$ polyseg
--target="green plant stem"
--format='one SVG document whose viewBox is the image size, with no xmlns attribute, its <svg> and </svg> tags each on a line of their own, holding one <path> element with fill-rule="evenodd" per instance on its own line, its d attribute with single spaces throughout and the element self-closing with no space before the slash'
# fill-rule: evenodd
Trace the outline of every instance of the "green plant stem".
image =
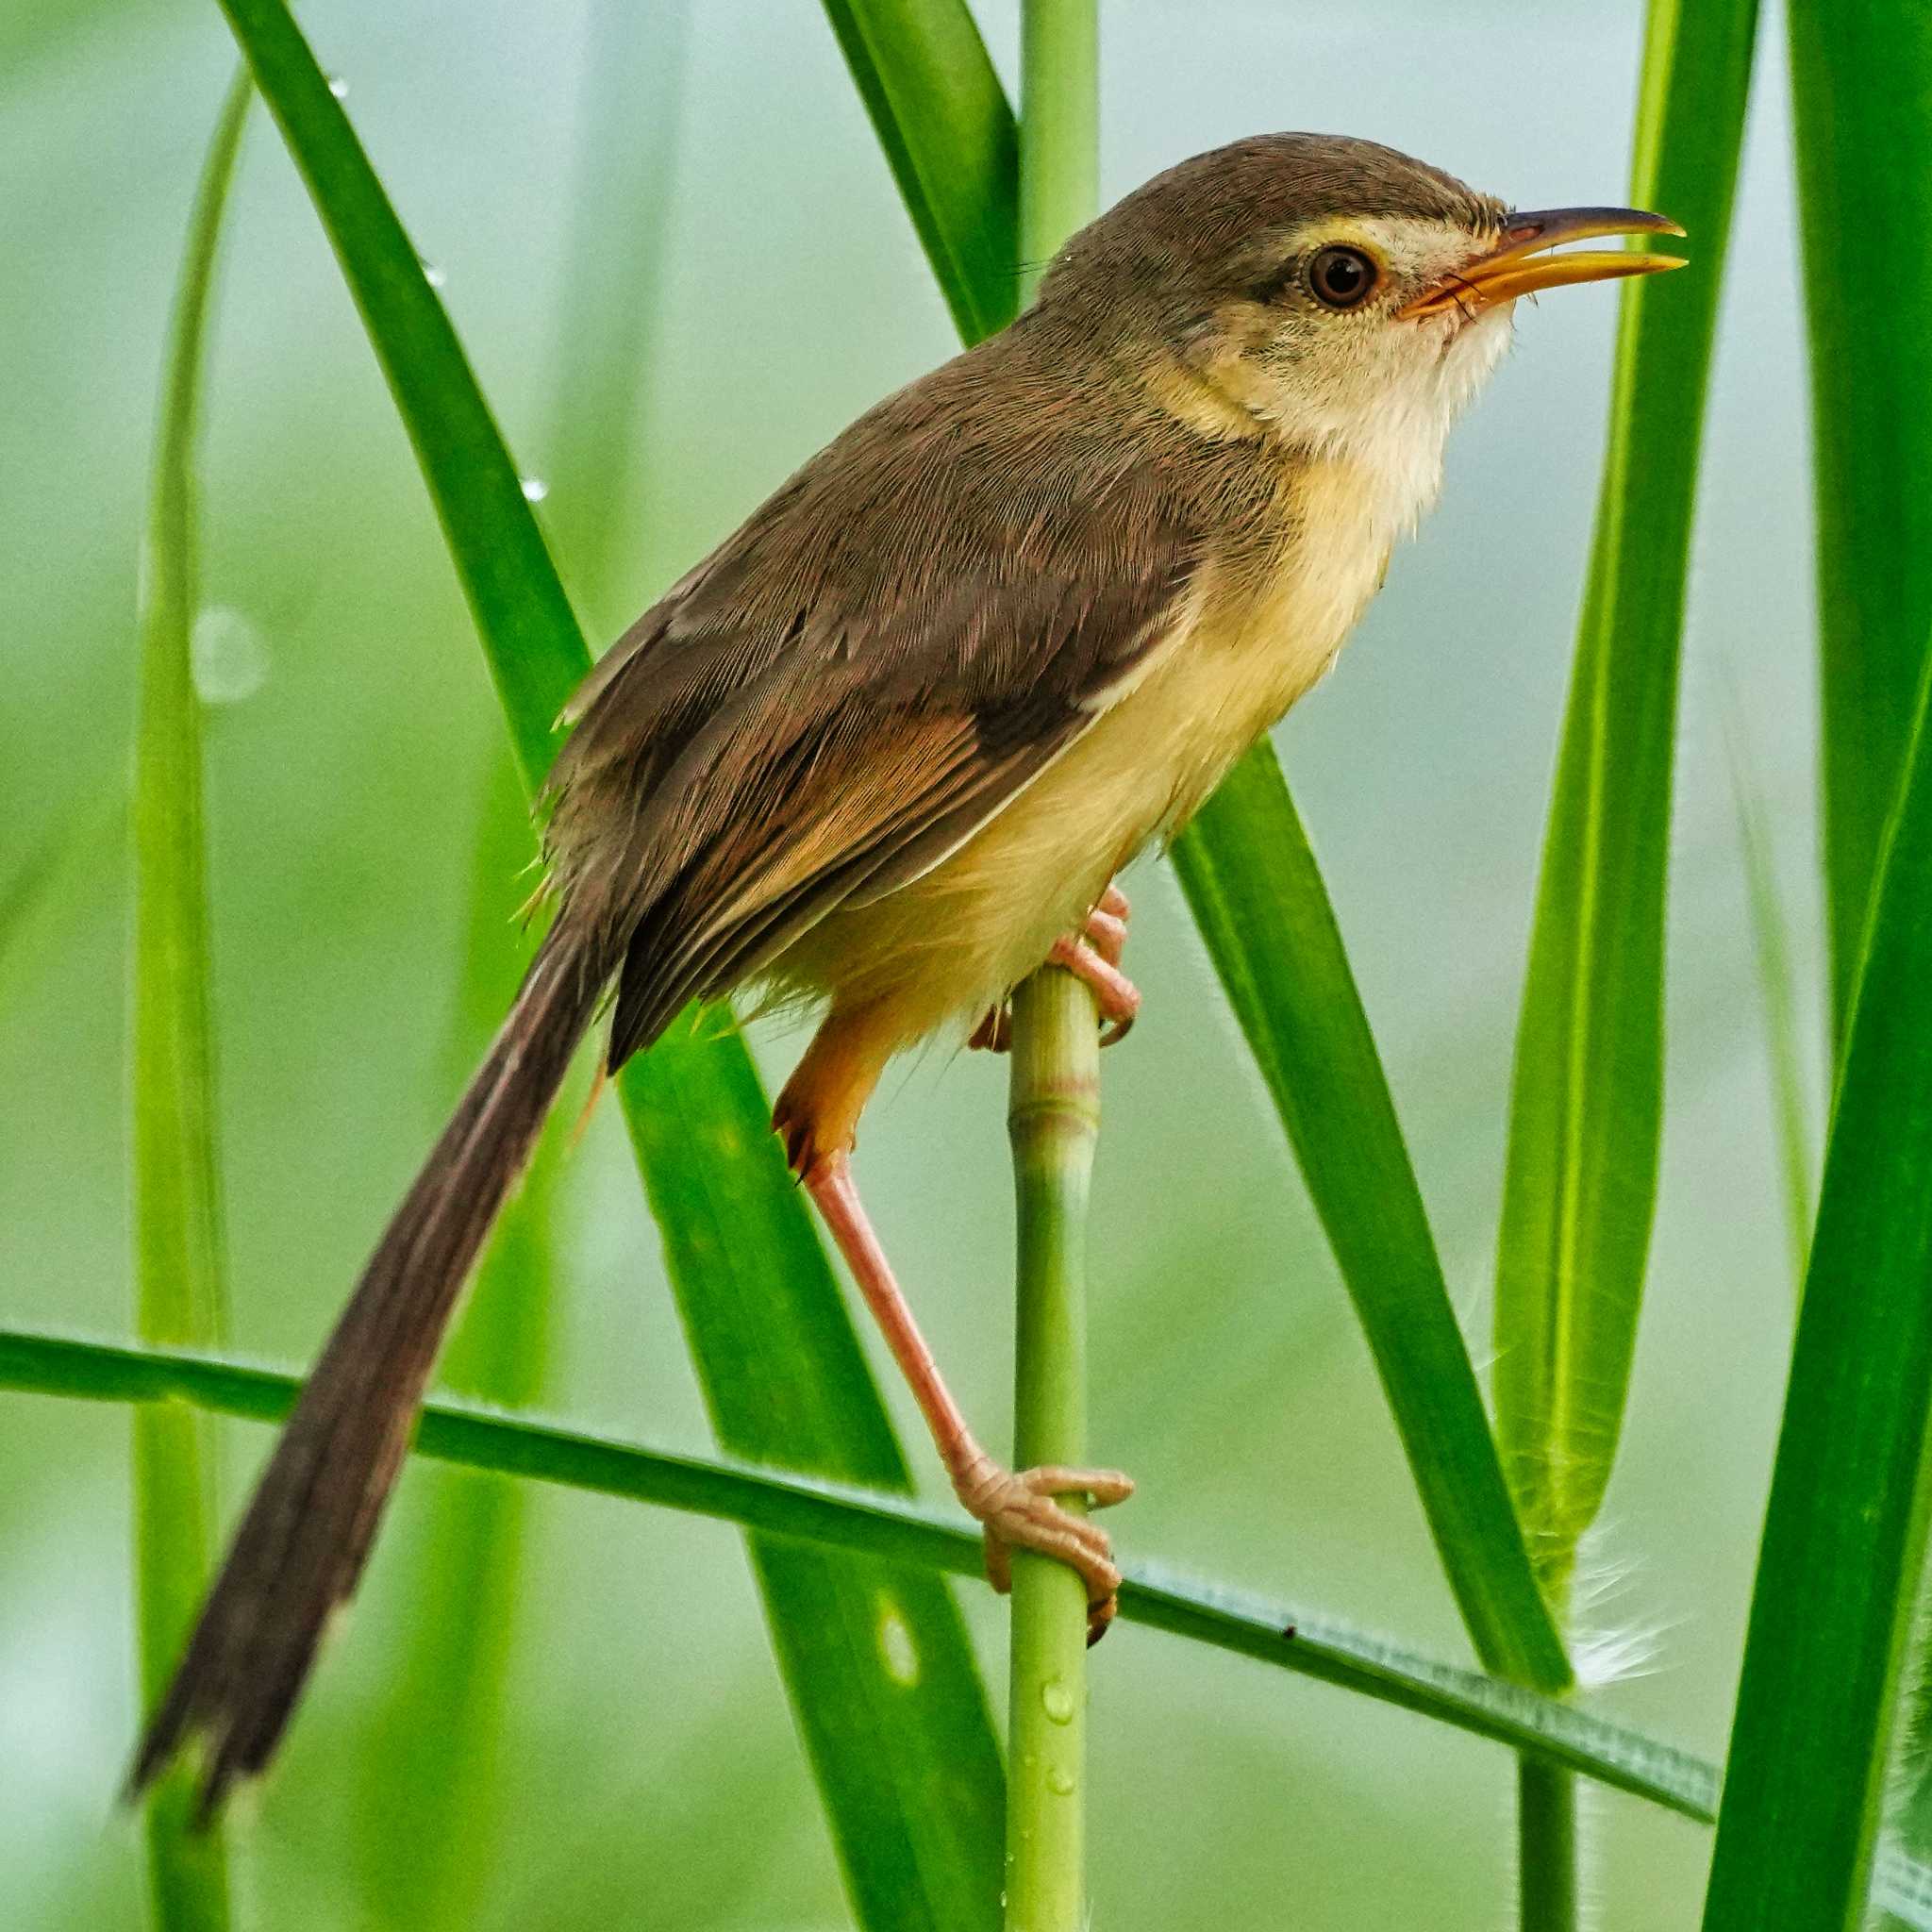
<svg viewBox="0 0 1932 1932">
<path fill-rule="evenodd" d="M 1082 1465 L 1086 1456 L 1085 1224 L 1099 1112 L 1099 1050 L 1095 1004 L 1091 992 L 1062 969 L 1044 966 L 1016 990 L 1013 999 L 1009 1118 L 1017 1203 L 1015 1466 Z M 1086 1589 L 1078 1574 L 1057 1561 L 1020 1551 L 1013 1558 L 1005 1903 L 1008 1932 L 1081 1932 L 1085 1918 Z M 1030 300 L 1048 258 L 1097 208 L 1098 0 L 1023 0 L 1018 204 L 1023 300 Z M 1063 1496 L 1062 1506 L 1078 1513 L 1082 1499 Z"/>
<path fill-rule="evenodd" d="M 1518 1760 L 1518 1832 L 1523 1852 L 1518 1872 L 1518 1932 L 1554 1932 L 1578 1924 L 1577 1821 L 1577 1785 L 1575 1772 L 1526 1755 Z"/>
<path fill-rule="evenodd" d="M 135 903 L 132 991 L 133 1205 L 137 1331 L 143 1341 L 197 1347 L 219 1342 L 225 1326 L 221 1220 L 215 1138 L 201 719 L 191 658 L 197 592 L 195 468 L 208 316 L 222 222 L 252 91 L 245 69 L 228 88 L 196 192 L 166 352 L 143 557 L 133 828 Z M 133 1417 L 133 1464 L 136 1621 L 142 1700 L 150 1707 L 161 1695 L 206 1585 L 212 1553 L 213 1445 L 205 1424 L 187 1407 L 167 1403 L 143 1406 Z M 180 1768 L 157 1783 L 143 1807 L 152 1919 L 167 1932 L 218 1932 L 229 1924 L 225 1841 L 219 1830 L 194 1831 L 192 1777 Z"/>
<path fill-rule="evenodd" d="M 1093 1000 L 1088 990 L 1060 969 L 1043 969 L 1014 993 L 1009 1127 L 1014 1160 L 1018 1241 L 1015 1403 L 1015 1466 L 1081 1465 L 1086 1454 L 1084 1274 L 1086 1213 L 1099 1119 L 1099 1053 Z M 1083 1921 L 1087 1603 L 1081 1577 L 1058 1561 L 1021 1551 L 1013 1560 L 1006 1874 L 1007 1924 L 1015 1932 L 1076 1932 Z M 1082 1499 L 1066 1496 L 1062 1506 L 1078 1514 Z"/>
<path fill-rule="evenodd" d="M 1021 114 L 1019 129 L 1018 236 L 1022 301 L 1029 301 L 1051 258 L 1074 230 L 1094 217 L 1098 204 L 1098 0 L 1023 0 Z"/>
</svg>

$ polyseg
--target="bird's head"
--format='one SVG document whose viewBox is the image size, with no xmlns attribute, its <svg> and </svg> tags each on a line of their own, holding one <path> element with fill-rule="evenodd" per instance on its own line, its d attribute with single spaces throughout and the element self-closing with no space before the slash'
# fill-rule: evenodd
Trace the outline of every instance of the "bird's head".
<svg viewBox="0 0 1932 1932">
<path fill-rule="evenodd" d="M 1167 403 L 1224 434 L 1274 433 L 1305 451 L 1342 450 L 1408 429 L 1440 451 L 1441 434 L 1507 347 L 1515 300 L 1547 288 L 1682 266 L 1674 257 L 1623 250 L 1550 253 L 1561 243 L 1617 235 L 1683 232 L 1664 217 L 1607 207 L 1519 213 L 1427 165 L 1374 142 L 1303 133 L 1253 138 L 1192 158 L 1147 182 L 1072 240 L 1041 285 L 1041 312 L 1059 312 L 1114 364 L 1144 369 L 1164 385 Z"/>
</svg>

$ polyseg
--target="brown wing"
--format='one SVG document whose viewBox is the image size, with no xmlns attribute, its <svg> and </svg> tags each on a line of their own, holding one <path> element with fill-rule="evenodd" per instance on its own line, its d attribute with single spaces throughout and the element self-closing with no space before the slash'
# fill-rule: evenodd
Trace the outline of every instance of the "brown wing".
<svg viewBox="0 0 1932 1932">
<path fill-rule="evenodd" d="M 1129 436 L 1076 380 L 1044 363 L 1023 325 L 888 400 L 824 452 L 625 635 L 571 708 L 582 721 L 559 762 L 550 840 L 560 887 L 631 929 L 609 1048 L 613 1066 L 649 1041 L 690 997 L 728 990 L 839 904 L 889 891 L 936 863 L 1002 808 L 1103 711 L 1161 641 L 1201 552 L 1205 480 L 1191 441 L 1153 421 Z"/>
</svg>

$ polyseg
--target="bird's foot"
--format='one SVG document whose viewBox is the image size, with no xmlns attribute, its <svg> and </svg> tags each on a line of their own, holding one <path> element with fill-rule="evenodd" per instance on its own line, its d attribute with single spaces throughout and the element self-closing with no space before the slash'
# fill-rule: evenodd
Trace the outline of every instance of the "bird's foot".
<svg viewBox="0 0 1932 1932">
<path fill-rule="evenodd" d="M 1081 1576 L 1089 1596 L 1089 1645 L 1098 1641 L 1115 1616 L 1121 1575 L 1112 1559 L 1110 1540 L 1096 1524 L 1064 1507 L 1058 1497 L 1082 1494 L 1096 1509 L 1124 1501 L 1134 1492 L 1133 1480 L 1120 1471 L 1042 1466 L 1013 1473 L 976 1450 L 953 1480 L 962 1505 L 984 1525 L 986 1572 L 994 1591 L 1005 1594 L 1011 1587 L 1010 1555 L 1014 1548 L 1029 1550 L 1065 1563 Z"/>
<path fill-rule="evenodd" d="M 1106 1026 L 1101 1044 L 1105 1047 L 1118 1042 L 1130 1029 L 1140 1009 L 1141 994 L 1120 965 L 1127 930 L 1130 904 L 1118 888 L 1110 885 L 1076 936 L 1068 934 L 1057 941 L 1048 958 L 1090 986 Z M 967 1042 L 970 1048 L 1000 1053 L 1010 1046 L 1010 1010 L 1005 1001 L 988 1011 Z"/>
</svg>

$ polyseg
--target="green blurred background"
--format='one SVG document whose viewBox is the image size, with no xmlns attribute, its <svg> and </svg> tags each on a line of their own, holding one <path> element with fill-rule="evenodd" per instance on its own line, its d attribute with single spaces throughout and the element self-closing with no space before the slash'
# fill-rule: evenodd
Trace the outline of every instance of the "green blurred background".
<svg viewBox="0 0 1932 1932">
<path fill-rule="evenodd" d="M 860 408 L 953 349 L 948 322 L 816 0 L 317 2 L 302 17 L 464 333 L 594 640 L 602 641 Z M 410 455 L 308 202 L 264 115 L 245 148 L 218 313 L 206 465 L 209 776 L 223 1132 L 235 1348 L 275 1363 L 308 1358 L 455 1091 L 450 1043 L 480 808 L 504 756 L 495 706 Z M 138 527 L 164 315 L 195 175 L 234 53 L 210 0 L 12 0 L 0 25 L 0 885 L 46 874 L 0 936 L 0 1321 L 116 1339 L 129 1334 L 125 857 Z M 1590 1566 L 1585 1623 L 1625 1671 L 1595 1706 L 1712 1757 L 1723 1753 L 1792 1304 L 1724 735 L 1745 742 L 1770 807 L 1814 1064 L 1820 1063 L 1808 495 L 1782 74 L 1759 74 L 1716 375 L 1690 611 L 1674 864 L 1668 1126 L 1658 1226 L 1625 1445 Z M 1510 1045 L 1605 414 L 1615 300 L 1585 290 L 1522 315 L 1517 354 L 1452 446 L 1446 493 L 1330 680 L 1282 732 L 1479 1360 L 1484 1353 Z M 1093 1443 L 1141 1479 L 1119 1544 L 1466 1657 L 1372 1371 L 1290 1158 L 1163 866 L 1140 868 L 1131 964 L 1148 1002 L 1130 1046 L 1109 1057 L 1095 1229 Z M 734 1533 L 659 1511 L 531 1490 L 502 1728 L 451 1851 L 475 1885 L 466 1924 L 797 1932 L 846 1923 L 837 1874 Z M 1424 1722 L 1127 1626 L 1094 1659 L 1094 1923 L 1235 1928 L 1494 1927 L 1507 1915 L 1510 1759 Z M 1260 129 L 1312 126 L 1383 139 L 1527 206 L 1615 201 L 1624 192 L 1641 8 L 1494 0 L 1321 8 L 1120 0 L 1104 8 L 1104 188 L 1111 197 L 1182 155 Z M 134 1730 L 126 1413 L 113 1408 L 0 1397 L 0 1922 L 41 1929 L 140 1924 L 140 1833 L 112 1799 Z M 393 1771 L 392 1690 L 439 1504 L 468 1478 L 420 1466 L 405 1481 L 348 1638 L 333 1645 L 277 1772 L 238 1831 L 238 1892 L 264 1926 L 384 1926 L 423 1844 Z M 998 1064 L 936 1054 L 888 1084 L 860 1154 L 872 1208 L 963 1399 L 997 1441 L 1008 1411 L 1009 1201 Z M 544 1409 L 658 1445 L 700 1448 L 708 1436 L 628 1153 L 608 1109 L 568 1163 Z M 1591 1884 L 1614 1932 L 1693 1923 L 1708 1835 L 1631 1800 L 1590 1792 Z M 997 1695 L 1004 1611 L 973 1588 L 963 1598 Z M 268 1439 L 236 1424 L 223 1438 L 231 1510 Z M 1010 87 L 1015 8 L 975 9 Z M 775 1082 L 798 1041 L 762 1027 L 755 1044 Z M 894 1397 L 925 1490 L 939 1487 L 914 1415 Z"/>
</svg>

